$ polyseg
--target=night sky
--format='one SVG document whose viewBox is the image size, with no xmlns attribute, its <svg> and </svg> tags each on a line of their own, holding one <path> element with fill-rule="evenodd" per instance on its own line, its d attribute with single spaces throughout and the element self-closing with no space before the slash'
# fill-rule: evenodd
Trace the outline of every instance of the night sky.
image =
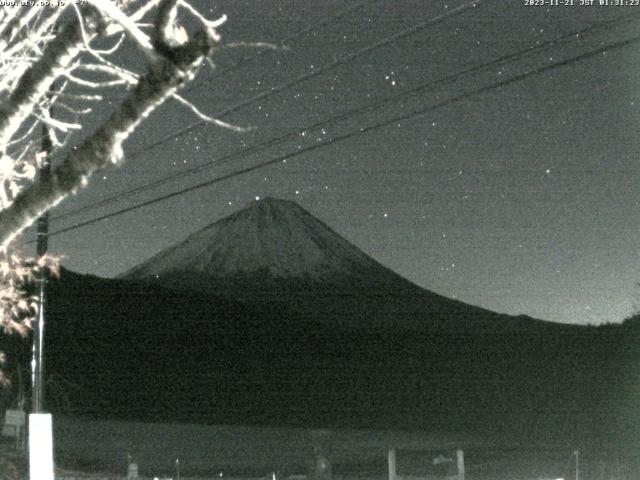
<svg viewBox="0 0 640 480">
<path fill-rule="evenodd" d="M 218 163 L 150 190 L 52 221 L 52 232 L 247 167 L 388 121 L 388 125 L 167 200 L 52 237 L 51 250 L 64 256 L 65 267 L 106 277 L 116 275 L 258 197 L 272 196 L 295 200 L 378 261 L 425 288 L 490 310 L 556 321 L 593 324 L 620 321 L 640 308 L 639 211 L 640 41 L 617 49 L 606 47 L 639 36 L 640 6 L 569 6 L 527 6 L 525 1 L 489 1 L 386 45 L 353 56 L 358 51 L 463 5 L 464 1 L 195 0 L 194 5 L 212 18 L 226 12 L 229 22 L 220 29 L 224 44 L 261 41 L 289 47 L 263 52 L 245 48 L 222 48 L 214 54 L 215 70 L 208 68 L 187 88 L 187 96 L 205 112 L 214 115 L 275 87 L 276 91 L 233 111 L 223 119 L 254 130 L 242 134 L 211 125 L 198 125 L 173 139 L 171 135 L 199 122 L 187 109 L 173 102 L 154 113 L 126 145 L 127 163 L 94 176 L 89 188 L 55 208 L 53 216 L 118 196 L 121 192 L 217 159 Z M 294 136 L 278 145 L 224 161 L 231 154 L 430 82 L 439 83 L 414 95 Z M 471 92 L 600 49 L 605 50 L 476 94 Z M 511 60 L 471 70 L 513 53 Z M 423 114 L 395 121 L 388 120 L 422 110 Z M 103 101 L 97 113 L 106 113 L 112 104 Z M 120 52 L 133 65 L 132 49 Z M 279 87 L 300 76 L 300 82 L 284 89 Z"/>
</svg>

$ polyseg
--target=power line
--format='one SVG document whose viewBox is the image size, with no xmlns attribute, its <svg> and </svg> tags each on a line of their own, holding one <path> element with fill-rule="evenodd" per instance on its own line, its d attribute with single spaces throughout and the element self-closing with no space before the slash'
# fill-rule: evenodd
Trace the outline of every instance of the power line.
<svg viewBox="0 0 640 480">
<path fill-rule="evenodd" d="M 278 93 L 326 72 L 351 61 L 358 57 L 417 33 L 427 28 L 440 23 L 451 17 L 459 15 L 490 0 L 473 0 L 427 20 L 419 23 L 410 28 L 397 33 L 389 37 L 384 38 L 372 44 L 362 48 L 350 54 L 344 56 L 314 70 L 300 75 L 287 82 L 281 84 L 264 91 L 254 96 L 244 100 L 211 116 L 220 118 L 228 115 L 242 108 L 255 102 L 272 96 Z M 191 129 L 207 122 L 201 121 L 189 127 Z M 168 139 L 163 139 L 161 143 L 165 143 Z"/>
<path fill-rule="evenodd" d="M 321 67 L 316 70 L 301 75 L 287 82 L 271 88 L 212 115 L 214 117 L 221 118 L 242 108 L 258 100 L 264 99 L 332 69 L 371 51 L 402 39 L 442 22 L 450 17 L 461 14 L 490 0 L 475 0 L 459 6 L 444 13 L 431 18 L 412 27 L 380 40 Z M 156 148 L 161 145 L 181 137 L 198 127 L 208 123 L 204 121 L 199 121 L 167 137 L 151 143 L 129 156 L 128 161 L 133 159 Z M 64 213 L 54 218 L 60 218 L 68 215 Z"/>
<path fill-rule="evenodd" d="M 518 75 L 442 101 L 431 106 L 409 113 L 404 114 L 333 138 L 323 143 L 313 145 L 230 173 L 186 188 L 109 213 L 50 233 L 49 236 L 54 236 L 73 230 L 147 206 L 203 188 L 229 179 L 234 178 L 315 150 L 350 139 L 357 136 L 412 118 L 419 117 L 433 111 L 477 95 L 501 88 L 526 79 L 532 76 L 541 74 L 559 68 L 575 64 L 612 50 L 617 50 L 635 43 L 640 42 L 640 36 L 636 36 L 551 64 L 542 66 Z"/>
<path fill-rule="evenodd" d="M 302 37 L 312 31 L 322 27 L 356 10 L 369 2 L 368 0 L 363 0 L 328 18 L 316 24 L 311 25 L 304 29 L 299 31 L 279 42 L 284 45 L 298 37 Z M 238 68 L 250 60 L 258 58 L 263 55 L 273 50 L 267 49 L 262 49 L 255 54 L 250 56 L 244 57 L 222 70 L 215 70 L 213 77 L 207 79 L 199 85 L 192 85 L 184 91 L 188 93 L 200 88 L 205 84 L 210 84 L 215 79 Z M 145 147 L 140 151 L 132 154 L 129 158 L 134 158 L 156 147 L 165 142 L 179 137 L 187 133 L 197 127 L 208 123 L 205 121 L 200 121 L 178 132 L 171 137 L 167 137 L 158 142 L 153 143 Z M 240 106 L 236 105 L 216 113 L 213 117 L 220 117 L 227 114 L 229 109 L 237 110 Z M 270 93 L 268 90 L 262 93 Z M 246 100 L 250 102 L 251 98 Z M 257 96 L 252 98 L 256 99 Z"/>
<path fill-rule="evenodd" d="M 528 55 L 547 48 L 563 41 L 592 31 L 610 27 L 625 21 L 629 21 L 634 16 L 640 15 L 640 12 L 630 16 L 626 16 L 568 33 L 559 38 L 516 52 L 504 55 L 490 62 L 473 66 L 464 70 L 421 85 L 371 104 L 360 107 L 312 124 L 281 136 L 272 138 L 262 143 L 249 148 L 233 152 L 223 157 L 161 178 L 152 182 L 140 185 L 120 193 L 115 196 L 54 216 L 53 219 L 65 218 L 145 191 L 162 185 L 170 181 L 186 176 L 210 166 L 217 165 L 233 158 L 242 157 L 284 142 L 299 135 L 303 132 L 326 126 L 354 115 L 368 112 L 388 103 L 397 101 L 446 82 L 455 82 L 465 75 L 513 60 L 517 60 Z"/>
<path fill-rule="evenodd" d="M 363 0 L 353 5 L 348 7 L 338 14 L 331 16 L 316 24 L 313 24 L 287 37 L 279 42 L 283 46 L 299 37 L 303 37 L 313 31 L 321 28 L 347 15 L 365 5 L 370 3 L 369 0 Z M 185 91 L 190 92 L 199 88 L 208 83 L 210 84 L 212 80 L 237 69 L 248 61 L 256 59 L 267 53 L 273 51 L 269 49 L 262 49 L 253 55 L 244 57 L 221 70 L 215 70 L 213 77 L 207 79 L 199 85 L 193 85 Z"/>
<path fill-rule="evenodd" d="M 351 61 L 360 56 L 419 32 L 427 28 L 442 22 L 451 17 L 457 15 L 491 0 L 473 0 L 414 26 L 367 46 L 307 73 L 302 74 L 285 83 L 280 84 L 213 114 L 212 117 L 220 118 L 235 112 L 248 105 L 270 97 L 318 75 Z M 138 152 L 132 154 L 129 158 L 133 159 L 167 142 L 178 138 L 207 123 L 206 121 L 199 121 L 167 137 L 151 143 Z"/>
<path fill-rule="evenodd" d="M 386 104 L 404 99 L 445 83 L 454 83 L 464 76 L 508 62 L 520 60 L 528 55 L 541 51 L 565 41 L 594 31 L 612 27 L 618 24 L 629 21 L 634 17 L 640 15 L 639 11 L 638 13 L 621 17 L 567 33 L 560 37 L 531 47 L 501 56 L 489 62 L 469 67 L 463 70 L 420 85 L 400 93 L 380 100 L 371 104 L 356 108 L 306 126 L 289 133 L 273 138 L 251 147 L 236 151 L 217 159 L 163 177 L 152 182 L 146 183 L 121 192 L 116 195 L 82 207 L 64 212 L 51 218 L 57 220 L 69 217 L 151 189 L 158 187 L 176 179 L 184 177 L 214 165 L 219 165 L 227 161 L 252 154 L 282 143 L 288 140 L 298 137 L 301 133 L 330 125 L 353 116 L 372 111 Z"/>
</svg>

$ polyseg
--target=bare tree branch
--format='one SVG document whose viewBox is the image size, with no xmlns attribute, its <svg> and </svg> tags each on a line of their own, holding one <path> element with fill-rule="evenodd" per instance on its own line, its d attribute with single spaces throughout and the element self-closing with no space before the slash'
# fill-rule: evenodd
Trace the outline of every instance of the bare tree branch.
<svg viewBox="0 0 640 480">
<path fill-rule="evenodd" d="M 83 44 L 82 28 L 79 21 L 75 21 L 68 24 L 47 47 L 38 61 L 26 71 L 7 100 L 0 108 L 0 152 L 4 152 L 11 137 L 20 127 L 22 123 L 36 105 L 45 95 L 50 86 L 57 77 L 63 74 L 68 67 L 80 52 Z M 91 10 L 87 10 L 87 27 L 94 35 L 103 25 L 101 17 Z"/>
<path fill-rule="evenodd" d="M 168 99 L 175 99 L 201 119 L 235 130 L 242 130 L 206 115 L 194 104 L 177 94 L 178 89 L 192 79 L 201 66 L 211 61 L 209 57 L 220 38 L 216 29 L 227 17 L 209 21 L 184 0 L 89 0 L 89 5 L 81 9 L 71 2 L 77 16 L 61 15 L 63 8 L 52 9 L 11 7 L 0 9 L 0 328 L 7 332 L 23 334 L 29 331 L 35 312 L 36 299 L 27 294 L 26 284 L 38 269 L 55 267 L 54 259 L 25 260 L 23 255 L 15 255 L 15 238 L 39 216 L 71 194 L 84 187 L 93 173 L 123 160 L 123 144 L 146 117 Z M 86 103 L 103 100 L 102 91 L 115 86 L 124 97 L 106 120 L 100 120 L 97 130 L 80 141 L 74 132 L 82 128 L 81 115 L 97 115 Z M 133 42 L 144 54 L 143 74 L 129 70 L 111 56 L 125 41 Z M 49 176 L 35 178 L 36 168 L 51 156 L 49 150 L 41 146 L 41 137 L 65 156 Z M 189 15 L 202 29 L 191 37 L 180 23 L 179 15 Z M 155 23 L 141 21 L 155 9 Z M 74 140 L 79 143 L 67 151 L 63 148 Z M 0 351 L 0 383 L 6 379 L 2 371 Z M 46 127 L 39 138 L 38 126 Z M 105 40 L 114 46 L 105 47 Z"/>
<path fill-rule="evenodd" d="M 0 248 L 4 248 L 25 228 L 39 216 L 67 196 L 85 185 L 92 173 L 111 164 L 116 163 L 122 159 L 122 144 L 141 122 L 145 118 L 175 92 L 178 87 L 193 77 L 203 58 L 209 56 L 214 46 L 214 39 L 204 32 L 200 32 L 188 44 L 173 48 L 166 46 L 162 51 L 163 57 L 152 65 L 149 72 L 141 78 L 136 87 L 116 110 L 105 124 L 66 157 L 63 163 L 53 171 L 48 180 L 39 182 L 28 187 L 18 195 L 10 206 L 0 212 Z"/>
</svg>

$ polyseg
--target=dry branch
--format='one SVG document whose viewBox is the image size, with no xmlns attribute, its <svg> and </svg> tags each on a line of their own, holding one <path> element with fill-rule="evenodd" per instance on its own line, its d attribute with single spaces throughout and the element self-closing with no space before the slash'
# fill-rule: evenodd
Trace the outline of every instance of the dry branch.
<svg viewBox="0 0 640 480">
<path fill-rule="evenodd" d="M 135 87 L 107 121 L 75 150 L 71 152 L 60 166 L 54 169 L 47 180 L 38 182 L 26 188 L 16 197 L 11 205 L 0 212 L 0 247 L 4 248 L 25 228 L 32 223 L 35 219 L 67 196 L 85 185 L 89 177 L 96 171 L 121 160 L 123 143 L 140 123 L 144 119 L 167 99 L 172 96 L 179 87 L 194 76 L 203 59 L 211 54 L 215 41 L 205 30 L 195 35 L 191 41 L 184 45 L 174 46 L 156 42 L 156 50 L 161 54 L 156 61 L 152 63 L 147 74 L 140 79 Z M 156 32 L 165 30 L 159 27 Z"/>
</svg>

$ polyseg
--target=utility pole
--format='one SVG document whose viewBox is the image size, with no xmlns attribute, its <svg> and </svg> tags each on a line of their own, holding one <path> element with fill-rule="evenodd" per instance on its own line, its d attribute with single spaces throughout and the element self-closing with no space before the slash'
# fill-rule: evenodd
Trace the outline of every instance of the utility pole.
<svg viewBox="0 0 640 480">
<path fill-rule="evenodd" d="M 574 452 L 575 458 L 575 480 L 579 480 L 579 460 L 580 452 L 579 450 L 575 450 Z"/>
<path fill-rule="evenodd" d="M 42 267 L 36 271 L 36 284 L 38 300 L 38 308 L 33 337 L 32 376 L 32 412 L 29 416 L 29 480 L 54 480 L 52 418 L 51 414 L 43 413 L 44 386 L 43 382 L 44 376 L 43 348 L 44 344 L 46 273 Z M 39 181 L 46 180 L 50 174 L 50 157 L 52 150 L 52 143 L 48 126 L 43 123 L 42 140 L 43 163 L 39 167 Z M 44 213 L 37 221 L 37 261 L 47 254 L 48 246 L 48 213 Z"/>
<path fill-rule="evenodd" d="M 43 355 L 45 316 L 45 296 L 46 274 L 41 267 L 36 273 L 36 288 L 38 299 L 38 308 L 33 339 L 32 376 L 32 413 L 41 413 L 43 409 L 44 394 L 43 381 L 44 366 Z M 39 181 L 47 181 L 51 172 L 50 157 L 52 150 L 52 143 L 48 126 L 43 124 L 41 148 L 43 155 L 43 161 L 38 170 Z M 37 219 L 37 250 L 36 257 L 38 261 L 48 253 L 48 226 L 49 220 L 48 211 Z"/>
</svg>

